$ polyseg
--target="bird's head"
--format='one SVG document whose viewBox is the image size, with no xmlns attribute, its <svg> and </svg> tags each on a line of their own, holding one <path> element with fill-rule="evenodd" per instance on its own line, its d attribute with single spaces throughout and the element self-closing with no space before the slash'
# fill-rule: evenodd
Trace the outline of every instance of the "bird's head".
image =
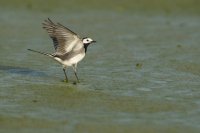
<svg viewBox="0 0 200 133">
<path fill-rule="evenodd" d="M 85 54 L 87 51 L 87 47 L 92 43 L 93 43 L 97 42 L 92 39 L 87 37 L 83 38 L 82 40 L 85 50 Z"/>
<path fill-rule="evenodd" d="M 85 44 L 88 45 L 92 43 L 93 43 L 97 42 L 92 39 L 87 37 L 85 37 L 84 39 L 83 37 L 83 41 L 82 39 L 84 46 Z"/>
</svg>

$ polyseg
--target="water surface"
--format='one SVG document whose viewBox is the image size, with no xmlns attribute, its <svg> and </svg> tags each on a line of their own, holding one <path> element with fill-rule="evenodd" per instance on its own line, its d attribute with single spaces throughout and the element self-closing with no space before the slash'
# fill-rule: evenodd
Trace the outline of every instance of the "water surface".
<svg viewBox="0 0 200 133">
<path fill-rule="evenodd" d="M 199 115 L 200 107 L 200 93 L 199 89 L 200 85 L 200 28 L 200 18 L 190 15 L 147 15 L 138 13 L 103 11 L 83 12 L 79 13 L 53 12 L 49 13 L 45 12 L 40 13 L 36 12 L 22 10 L 12 11 L 4 9 L 0 13 L 0 29 L 1 27 L 0 55 L 0 132 L 21 132 L 46 132 L 50 133 L 59 132 L 74 132 L 78 133 L 86 132 L 119 133 L 123 132 L 152 133 L 157 132 L 172 133 L 186 133 L 190 132 L 194 133 L 200 131 L 200 119 Z M 88 52 L 86 57 L 78 66 L 78 73 L 81 83 L 73 86 L 75 79 L 71 68 L 68 72 L 70 83 L 67 84 L 63 82 L 64 76 L 60 65 L 47 57 L 26 51 L 29 48 L 49 52 L 53 52 L 53 46 L 51 41 L 47 34 L 41 27 L 41 22 L 48 17 L 69 27 L 82 36 L 86 36 L 96 39 L 98 43 L 88 48 Z"/>
</svg>

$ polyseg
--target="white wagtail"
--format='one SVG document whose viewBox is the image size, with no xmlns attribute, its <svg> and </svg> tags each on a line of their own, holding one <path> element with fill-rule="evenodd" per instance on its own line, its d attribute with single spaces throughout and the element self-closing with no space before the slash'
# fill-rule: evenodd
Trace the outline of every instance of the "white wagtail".
<svg viewBox="0 0 200 133">
<path fill-rule="evenodd" d="M 43 24 L 43 28 L 46 30 L 53 41 L 55 51 L 53 54 L 47 53 L 42 52 L 30 49 L 28 49 L 28 50 L 42 54 L 50 57 L 57 61 L 62 65 L 63 65 L 63 69 L 65 76 L 65 81 L 68 82 L 67 74 L 66 73 L 66 69 L 68 66 L 72 66 L 75 75 L 78 83 L 79 81 L 79 79 L 77 75 L 77 66 L 78 62 L 82 60 L 84 58 L 87 51 L 87 47 L 92 43 L 93 43 L 97 42 L 92 39 L 87 37 L 83 38 L 81 38 L 75 33 L 68 28 L 59 23 L 56 24 L 54 23 L 48 18 L 48 20 L 45 20 Z"/>
</svg>

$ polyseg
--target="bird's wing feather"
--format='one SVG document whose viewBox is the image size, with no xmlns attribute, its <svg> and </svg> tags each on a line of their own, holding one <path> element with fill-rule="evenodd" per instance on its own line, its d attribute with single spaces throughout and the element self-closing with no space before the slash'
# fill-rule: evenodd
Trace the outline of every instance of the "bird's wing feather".
<svg viewBox="0 0 200 133">
<path fill-rule="evenodd" d="M 48 18 L 48 20 L 45 20 L 43 24 L 43 28 L 46 29 L 49 35 L 52 39 L 54 44 L 54 48 L 55 48 L 57 54 L 61 54 L 61 55 L 69 52 L 78 44 L 80 44 L 76 42 L 79 42 L 81 40 L 79 36 L 75 33 L 66 27 L 62 25 L 59 23 L 56 24 L 54 23 Z"/>
</svg>

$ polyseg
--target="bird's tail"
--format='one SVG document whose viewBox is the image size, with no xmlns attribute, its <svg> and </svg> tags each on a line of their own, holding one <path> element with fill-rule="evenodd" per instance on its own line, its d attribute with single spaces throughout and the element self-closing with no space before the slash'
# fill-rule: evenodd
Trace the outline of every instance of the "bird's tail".
<svg viewBox="0 0 200 133">
<path fill-rule="evenodd" d="M 38 51 L 30 49 L 27 49 L 27 50 L 38 53 L 51 57 L 53 57 L 53 55 L 48 53 Z"/>
</svg>

